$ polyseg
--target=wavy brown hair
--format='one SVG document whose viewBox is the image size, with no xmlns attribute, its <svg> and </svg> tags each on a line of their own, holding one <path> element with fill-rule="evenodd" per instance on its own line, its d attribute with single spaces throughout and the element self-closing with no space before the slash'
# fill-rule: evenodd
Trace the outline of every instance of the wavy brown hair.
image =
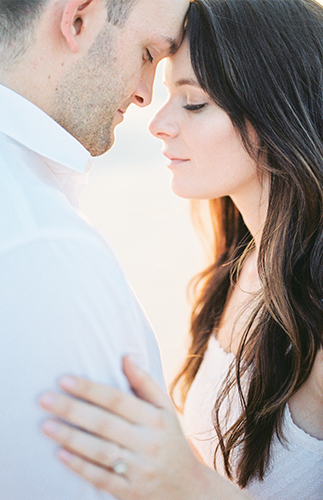
<svg viewBox="0 0 323 500">
<path fill-rule="evenodd" d="M 254 301 L 252 314 L 242 337 L 234 368 L 228 374 L 223 390 L 215 402 L 214 422 L 228 477 L 236 476 L 239 485 L 243 488 L 254 478 L 262 480 L 270 461 L 271 445 L 274 435 L 283 440 L 283 413 L 289 399 L 309 377 L 317 351 L 323 344 L 323 61 L 323 7 L 313 0 L 195 0 L 191 5 L 188 18 L 187 35 L 189 39 L 192 66 L 200 84 L 214 102 L 228 113 L 250 154 L 265 156 L 267 160 L 259 162 L 259 169 L 265 169 L 270 179 L 269 204 L 258 256 L 258 271 L 262 289 Z M 254 241 L 231 199 L 226 197 L 210 201 L 215 238 L 213 263 L 198 278 L 198 294 L 192 315 L 191 328 L 191 343 L 187 359 L 172 388 L 181 388 L 182 404 L 201 364 L 210 337 L 219 324 L 231 286 L 238 276 L 239 265 Z M 221 429 L 219 410 L 233 387 L 237 387 L 242 405 L 241 415 L 230 429 Z M 247 124 L 252 125 L 259 138 L 259 150 L 255 153 L 248 138 Z M 232 453 L 239 447 L 238 469 L 232 469 Z M 242 390 L 241 377 L 248 370 L 248 387 Z"/>
</svg>

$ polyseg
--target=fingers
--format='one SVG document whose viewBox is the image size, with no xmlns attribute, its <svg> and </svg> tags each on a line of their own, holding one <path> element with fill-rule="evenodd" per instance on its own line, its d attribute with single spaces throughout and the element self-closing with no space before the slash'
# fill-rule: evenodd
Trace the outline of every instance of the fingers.
<svg viewBox="0 0 323 500">
<path fill-rule="evenodd" d="M 48 420 L 42 426 L 42 432 L 64 448 L 98 465 L 112 469 L 115 463 L 122 458 L 129 465 L 133 459 L 133 454 L 129 451 L 113 443 L 109 442 L 60 422 L 53 420 Z"/>
<path fill-rule="evenodd" d="M 96 488 L 110 493 L 121 500 L 131 497 L 127 494 L 128 490 L 128 479 L 122 476 L 115 474 L 111 471 L 102 468 L 97 465 L 87 461 L 76 455 L 70 453 L 63 449 L 58 452 L 58 457 L 69 469 L 77 474 L 90 483 Z"/>
<path fill-rule="evenodd" d="M 110 441 L 115 442 L 119 445 L 135 450 L 140 444 L 140 432 L 137 432 L 136 426 L 121 418 L 113 414 L 91 404 L 76 399 L 67 395 L 51 393 L 46 393 L 40 399 L 40 404 L 42 408 L 52 413 L 58 417 L 71 423 L 72 424 L 98 436 Z"/>
<path fill-rule="evenodd" d="M 149 424 L 155 414 L 155 410 L 153 406 L 139 399 L 131 394 L 124 393 L 112 387 L 92 382 L 88 380 L 72 376 L 66 376 L 59 381 L 60 387 L 74 396 L 106 410 L 127 420 L 132 423 L 143 425 Z"/>
<path fill-rule="evenodd" d="M 131 361 L 130 357 L 126 356 L 123 361 L 123 369 L 132 389 L 137 396 L 141 399 L 159 408 L 162 408 L 173 411 L 173 406 L 168 396 L 164 393 L 153 379 L 145 372 L 139 368 Z"/>
</svg>

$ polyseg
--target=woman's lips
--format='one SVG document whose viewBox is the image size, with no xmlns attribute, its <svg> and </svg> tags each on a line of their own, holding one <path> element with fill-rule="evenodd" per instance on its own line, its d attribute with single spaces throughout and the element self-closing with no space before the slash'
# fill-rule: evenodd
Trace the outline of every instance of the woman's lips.
<svg viewBox="0 0 323 500">
<path fill-rule="evenodd" d="M 167 168 L 170 168 L 178 166 L 184 163 L 189 161 L 189 159 L 184 158 L 180 158 L 174 155 L 166 154 L 164 152 L 164 156 L 169 160 L 170 160 L 170 163 L 167 164 Z"/>
</svg>

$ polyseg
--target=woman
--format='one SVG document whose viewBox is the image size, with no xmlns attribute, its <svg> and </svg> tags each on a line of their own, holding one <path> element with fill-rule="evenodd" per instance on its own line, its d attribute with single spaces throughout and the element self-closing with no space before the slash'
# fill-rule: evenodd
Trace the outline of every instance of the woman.
<svg viewBox="0 0 323 500">
<path fill-rule="evenodd" d="M 192 316 L 191 345 L 186 362 L 173 387 L 181 392 L 186 432 L 201 459 L 256 499 L 322 499 L 323 492 L 323 119 L 323 8 L 313 0 L 197 0 L 190 6 L 186 42 L 166 64 L 165 79 L 169 92 L 169 100 L 151 123 L 151 133 L 163 140 L 172 176 L 172 189 L 180 196 L 195 199 L 209 199 L 215 238 L 214 263 L 201 274 L 197 287 L 198 295 Z M 60 455 L 69 467 L 121 499 L 234 498 L 240 494 L 224 483 L 220 476 L 196 461 L 183 439 L 171 408 L 163 395 L 146 376 L 126 360 L 125 371 L 135 392 L 144 402 L 113 390 L 73 378 L 62 381 L 62 387 L 73 395 L 94 403 L 97 407 L 60 394 L 41 399 L 43 407 L 94 435 L 54 422 L 45 424 L 44 432 L 80 457 L 63 450 Z"/>
</svg>

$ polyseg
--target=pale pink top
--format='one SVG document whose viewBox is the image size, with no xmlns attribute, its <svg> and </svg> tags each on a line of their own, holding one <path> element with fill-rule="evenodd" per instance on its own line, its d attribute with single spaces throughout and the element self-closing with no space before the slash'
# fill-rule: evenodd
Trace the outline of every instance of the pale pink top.
<svg viewBox="0 0 323 500">
<path fill-rule="evenodd" d="M 287 406 L 284 416 L 284 434 L 289 444 L 284 445 L 275 438 L 273 442 L 270 467 L 266 474 L 263 482 L 254 481 L 245 489 L 253 499 L 265 500 L 269 499 L 282 500 L 323 500 L 323 441 L 312 437 L 295 425 Z M 212 336 L 209 341 L 208 348 L 205 354 L 204 359 L 192 385 L 187 398 L 184 415 L 184 426 L 187 437 L 190 438 L 195 447 L 207 465 L 213 467 L 214 452 L 217 442 L 217 438 L 212 422 L 212 412 L 216 396 L 227 373 L 230 365 L 234 360 L 234 355 L 223 350 L 216 338 Z M 237 392 L 230 397 L 233 410 L 229 418 L 229 423 L 233 421 L 239 413 L 239 402 Z M 223 464 L 220 457 L 217 457 L 217 470 L 224 476 Z M 222 408 L 221 418 L 225 418 L 226 408 Z"/>
</svg>

